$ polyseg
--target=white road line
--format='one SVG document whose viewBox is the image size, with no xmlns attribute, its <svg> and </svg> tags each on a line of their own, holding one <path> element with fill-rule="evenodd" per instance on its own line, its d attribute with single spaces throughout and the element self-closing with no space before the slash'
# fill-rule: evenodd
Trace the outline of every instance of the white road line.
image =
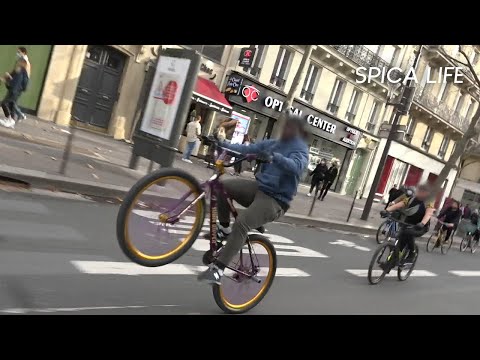
<svg viewBox="0 0 480 360">
<path fill-rule="evenodd" d="M 480 277 L 480 271 L 473 271 L 457 270 L 449 271 L 453 276 L 454 275 L 462 277 Z"/>
<path fill-rule="evenodd" d="M 126 309 L 137 309 L 155 307 L 177 307 L 181 305 L 172 305 L 168 304 L 166 305 L 137 305 L 115 306 L 94 306 L 90 307 L 54 308 L 14 308 L 0 309 L 0 313 L 18 314 L 35 313 L 44 313 L 67 312 L 74 312 L 96 310 L 103 310 Z"/>
<path fill-rule="evenodd" d="M 414 277 L 434 277 L 438 275 L 436 274 L 426 270 L 413 270 L 412 274 L 409 276 Z M 345 271 L 353 275 L 360 277 L 367 277 L 368 275 L 368 270 L 360 269 L 346 269 Z M 388 274 L 385 276 L 389 277 L 396 277 L 397 275 L 397 271 L 392 271 Z M 377 271 L 381 271 L 379 270 L 374 270 L 374 272 Z"/>
<path fill-rule="evenodd" d="M 365 251 L 366 252 L 371 251 L 369 248 L 361 246 L 356 245 L 355 243 L 350 241 L 342 240 L 339 239 L 339 240 L 334 241 L 329 243 L 333 245 L 338 245 L 350 248 L 353 248 L 361 251 Z"/>
<path fill-rule="evenodd" d="M 78 261 L 76 260 L 71 262 L 74 267 L 82 273 L 94 275 L 125 275 L 129 276 L 146 275 L 194 275 L 207 268 L 204 266 L 200 266 L 180 264 L 170 264 L 160 267 L 144 267 L 134 263 L 126 262 L 91 261 Z M 311 275 L 297 268 L 277 268 L 276 276 L 283 277 L 307 277 Z"/>
</svg>

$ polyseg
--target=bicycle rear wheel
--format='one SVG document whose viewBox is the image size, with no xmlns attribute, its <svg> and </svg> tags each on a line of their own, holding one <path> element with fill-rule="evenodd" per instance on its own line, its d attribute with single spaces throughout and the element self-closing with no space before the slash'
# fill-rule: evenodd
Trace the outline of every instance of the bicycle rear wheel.
<svg viewBox="0 0 480 360">
<path fill-rule="evenodd" d="M 468 246 L 468 245 L 471 240 L 471 234 L 469 233 L 467 233 L 463 238 L 460 244 L 460 251 L 463 252 L 465 251 Z"/>
<path fill-rule="evenodd" d="M 395 245 L 387 242 L 379 246 L 373 255 L 373 256 L 369 265 L 368 274 L 368 280 L 370 284 L 375 285 L 382 281 L 386 275 L 393 267 L 393 263 L 395 260 Z"/>
<path fill-rule="evenodd" d="M 438 234 L 439 233 L 436 232 L 432 233 L 427 242 L 426 246 L 426 250 L 427 252 L 431 252 L 435 249 L 437 242 L 438 238 Z"/>
<path fill-rule="evenodd" d="M 260 235 L 252 234 L 241 252 L 230 262 L 229 267 L 241 271 L 248 275 L 243 275 L 226 268 L 220 285 L 214 285 L 212 289 L 214 298 L 217 305 L 226 313 L 237 314 L 247 312 L 260 303 L 267 293 L 273 282 L 276 273 L 277 261 L 275 249 L 272 243 L 266 238 Z"/>
<path fill-rule="evenodd" d="M 198 236 L 202 228 L 204 220 L 206 203 L 203 197 L 194 202 L 203 192 L 197 180 L 186 172 L 176 169 L 161 169 L 145 176 L 134 185 L 127 194 L 120 208 L 117 218 L 117 238 L 120 246 L 125 255 L 132 261 L 144 266 L 152 267 L 165 265 L 177 259 L 189 249 Z"/>
<path fill-rule="evenodd" d="M 397 272 L 397 276 L 399 281 L 404 281 L 408 279 L 413 271 L 418 258 L 419 250 L 417 245 L 415 243 L 415 257 L 411 265 L 407 266 L 399 266 Z"/>
<path fill-rule="evenodd" d="M 447 254 L 453 243 L 453 235 L 452 233 L 448 241 L 447 242 L 443 241 L 443 238 L 441 241 L 441 250 L 442 254 Z"/>
<path fill-rule="evenodd" d="M 478 247 L 479 243 L 479 241 L 474 239 L 473 237 L 471 240 L 471 252 L 472 254 L 475 253 Z"/>
<path fill-rule="evenodd" d="M 380 225 L 377 231 L 376 236 L 376 240 L 378 244 L 382 244 L 388 237 L 390 232 L 389 221 L 387 220 L 380 224 Z M 390 224 L 390 226 L 393 226 L 393 224 Z"/>
</svg>

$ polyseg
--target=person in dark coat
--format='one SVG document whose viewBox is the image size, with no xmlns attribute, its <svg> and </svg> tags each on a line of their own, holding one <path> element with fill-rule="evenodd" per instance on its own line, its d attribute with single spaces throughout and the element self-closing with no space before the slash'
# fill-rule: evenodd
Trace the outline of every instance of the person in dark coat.
<svg viewBox="0 0 480 360">
<path fill-rule="evenodd" d="M 319 200 L 323 201 L 327 193 L 334 182 L 338 174 L 338 165 L 336 161 L 333 161 L 331 167 L 330 167 L 325 175 L 325 177 L 322 188 L 320 192 L 320 194 L 318 198 Z"/>
<path fill-rule="evenodd" d="M 311 181 L 311 185 L 310 190 L 307 196 L 311 196 L 312 192 L 315 187 L 318 192 L 319 186 L 319 184 L 324 181 L 325 177 L 325 175 L 328 171 L 328 168 L 326 164 L 326 160 L 322 159 L 316 166 L 314 170 L 311 173 L 312 178 Z"/>
<path fill-rule="evenodd" d="M 404 187 L 403 186 L 399 189 L 395 183 L 394 186 L 389 190 L 389 194 L 388 201 L 385 207 L 385 209 L 395 200 L 397 199 L 405 193 L 404 191 Z"/>
<path fill-rule="evenodd" d="M 26 60 L 21 59 L 17 62 L 17 66 L 13 74 L 10 78 L 5 80 L 8 91 L 6 96 L 2 102 L 1 101 L 1 106 L 5 115 L 5 119 L 0 119 L 0 125 L 13 129 L 15 125 L 15 119 L 14 121 L 13 116 L 15 109 L 15 105 L 22 92 L 26 90 L 29 80 L 28 74 L 26 70 Z"/>
<path fill-rule="evenodd" d="M 443 218 L 444 225 L 442 226 L 442 230 L 446 231 L 446 236 L 444 240 L 446 242 L 448 241 L 453 231 L 457 227 L 462 215 L 462 211 L 460 209 L 460 205 L 458 201 L 454 200 L 449 207 L 441 211 L 438 216 L 439 219 Z"/>
</svg>

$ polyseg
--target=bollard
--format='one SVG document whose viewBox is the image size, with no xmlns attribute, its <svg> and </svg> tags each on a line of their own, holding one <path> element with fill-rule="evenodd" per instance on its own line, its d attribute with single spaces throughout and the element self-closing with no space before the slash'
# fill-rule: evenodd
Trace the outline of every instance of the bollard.
<svg viewBox="0 0 480 360">
<path fill-rule="evenodd" d="M 346 220 L 346 222 L 349 222 L 351 216 L 355 203 L 358 193 L 358 189 L 355 193 L 351 206 L 348 216 Z"/>
<path fill-rule="evenodd" d="M 66 171 L 67 164 L 69 160 L 72 149 L 75 129 L 74 127 L 70 127 L 70 133 L 68 136 L 63 155 L 62 162 L 60 167 L 59 172 L 61 175 L 65 175 Z"/>
<path fill-rule="evenodd" d="M 314 195 L 313 199 L 308 215 L 310 217 L 313 211 L 314 207 L 318 194 L 319 190 L 318 191 L 318 186 L 317 188 L 316 186 Z"/>
</svg>

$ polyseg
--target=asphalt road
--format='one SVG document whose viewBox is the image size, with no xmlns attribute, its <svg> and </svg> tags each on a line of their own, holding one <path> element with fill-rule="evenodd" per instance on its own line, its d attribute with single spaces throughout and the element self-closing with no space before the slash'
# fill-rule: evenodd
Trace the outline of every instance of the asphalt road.
<svg viewBox="0 0 480 360">
<path fill-rule="evenodd" d="M 131 265 L 121 252 L 116 242 L 115 231 L 116 205 L 85 200 L 74 196 L 50 196 L 21 193 L 11 193 L 0 191 L 0 314 L 222 314 L 214 302 L 210 288 L 196 281 L 195 270 L 201 263 L 201 248 L 205 245 L 199 240 L 187 254 L 175 262 L 186 266 L 149 269 Z M 420 242 L 421 253 L 416 268 L 418 272 L 405 282 L 400 282 L 394 277 L 385 279 L 380 285 L 370 286 L 362 271 L 366 270 L 376 244 L 374 239 L 352 234 L 275 223 L 268 226 L 268 235 L 277 247 L 279 274 L 266 297 L 250 314 L 479 314 L 480 280 L 480 254 L 460 253 L 457 245 L 446 255 L 425 253 L 425 242 Z"/>
</svg>

